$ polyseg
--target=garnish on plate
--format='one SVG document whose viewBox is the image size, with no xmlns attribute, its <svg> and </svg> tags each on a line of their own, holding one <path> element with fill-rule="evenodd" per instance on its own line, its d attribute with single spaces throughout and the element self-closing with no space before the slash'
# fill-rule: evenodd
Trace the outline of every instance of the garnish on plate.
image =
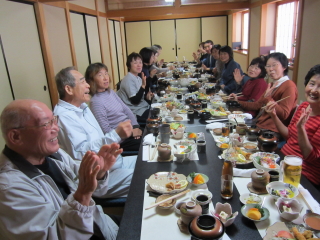
<svg viewBox="0 0 320 240">
<path fill-rule="evenodd" d="M 275 196 L 287 198 L 292 198 L 294 196 L 294 192 L 292 190 L 288 189 L 282 189 L 278 190 L 274 189 L 271 189 L 271 194 Z"/>
</svg>

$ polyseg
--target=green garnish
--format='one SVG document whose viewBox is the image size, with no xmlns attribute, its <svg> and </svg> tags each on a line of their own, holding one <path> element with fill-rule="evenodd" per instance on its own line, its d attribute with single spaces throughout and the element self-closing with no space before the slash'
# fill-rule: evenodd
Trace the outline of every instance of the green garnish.
<svg viewBox="0 0 320 240">
<path fill-rule="evenodd" d="M 255 205 L 254 207 L 258 209 L 261 214 L 261 219 L 264 215 L 264 211 L 262 207 L 261 209 L 261 205 Z"/>
<path fill-rule="evenodd" d="M 196 177 L 196 173 L 194 172 L 193 172 L 189 174 L 190 178 L 191 176 L 192 182 L 195 177 Z"/>
</svg>

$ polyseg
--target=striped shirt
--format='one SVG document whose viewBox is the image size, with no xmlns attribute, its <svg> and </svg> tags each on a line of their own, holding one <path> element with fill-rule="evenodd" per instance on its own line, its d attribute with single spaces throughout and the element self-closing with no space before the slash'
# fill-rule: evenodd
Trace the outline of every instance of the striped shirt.
<svg viewBox="0 0 320 240">
<path fill-rule="evenodd" d="M 311 145 L 312 145 L 313 149 L 307 158 L 304 157 L 302 174 L 306 176 L 310 181 L 317 185 L 320 185 L 320 177 L 319 179 L 320 170 L 320 115 L 315 116 L 310 116 L 308 120 L 305 125 L 306 132 Z M 290 123 L 288 127 L 288 137 L 287 142 L 281 150 L 283 154 L 288 155 L 295 155 L 303 158 L 298 142 L 298 133 L 296 125 L 300 117 L 302 108 L 307 108 L 309 104 L 308 102 L 303 102 L 298 108 Z"/>
<path fill-rule="evenodd" d="M 104 134 L 111 131 L 111 130 L 116 129 L 119 123 L 130 119 L 132 125 L 138 125 L 136 118 L 128 106 L 123 103 L 123 102 L 114 91 L 110 89 L 103 92 L 97 93 L 92 97 L 90 103 L 91 109 L 101 128 Z"/>
</svg>

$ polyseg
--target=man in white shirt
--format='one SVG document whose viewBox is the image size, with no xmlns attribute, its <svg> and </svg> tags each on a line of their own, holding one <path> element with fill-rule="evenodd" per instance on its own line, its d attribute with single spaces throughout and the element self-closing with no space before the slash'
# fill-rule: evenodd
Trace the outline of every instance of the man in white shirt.
<svg viewBox="0 0 320 240">
<path fill-rule="evenodd" d="M 76 160 L 80 161 L 84 155 L 88 150 L 98 152 L 102 145 L 109 144 L 114 142 L 118 143 L 132 134 L 132 126 L 129 120 L 125 122 L 120 123 L 116 129 L 104 135 L 99 125 L 88 106 L 85 102 L 89 102 L 89 86 L 81 73 L 77 71 L 71 66 L 60 71 L 56 76 L 56 83 L 60 98 L 58 103 L 54 109 L 54 114 L 59 116 L 59 126 L 60 130 L 58 135 L 58 139 L 61 147 Z M 128 192 L 136 160 L 136 156 L 127 157 L 123 158 L 120 154 L 110 172 L 109 189 L 106 197 L 112 198 L 117 197 L 126 197 Z"/>
</svg>

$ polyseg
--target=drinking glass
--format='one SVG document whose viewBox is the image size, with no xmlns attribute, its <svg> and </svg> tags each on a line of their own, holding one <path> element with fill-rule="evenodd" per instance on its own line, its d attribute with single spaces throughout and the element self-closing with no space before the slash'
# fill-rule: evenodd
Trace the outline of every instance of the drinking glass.
<svg viewBox="0 0 320 240">
<path fill-rule="evenodd" d="M 281 168 L 282 178 L 283 182 L 288 183 L 296 187 L 298 187 L 298 186 L 300 182 L 302 168 L 302 164 L 303 160 L 300 157 L 292 155 L 287 155 L 289 156 L 285 156 L 284 159 L 281 163 Z"/>
<path fill-rule="evenodd" d="M 225 199 L 229 199 L 233 197 L 233 176 L 231 175 L 222 175 L 221 178 L 221 197 Z"/>
</svg>

